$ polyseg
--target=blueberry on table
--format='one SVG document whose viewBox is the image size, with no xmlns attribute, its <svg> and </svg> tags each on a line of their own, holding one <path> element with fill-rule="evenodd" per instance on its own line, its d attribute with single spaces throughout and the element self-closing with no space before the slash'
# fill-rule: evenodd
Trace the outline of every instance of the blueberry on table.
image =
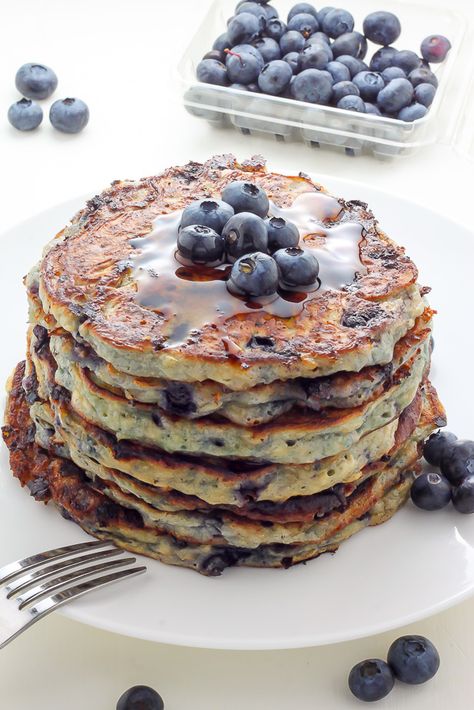
<svg viewBox="0 0 474 710">
<path fill-rule="evenodd" d="M 340 100 L 346 96 L 352 95 L 357 96 L 361 96 L 358 88 L 355 84 L 350 81 L 342 81 L 333 85 L 333 103 L 337 104 Z"/>
<path fill-rule="evenodd" d="M 298 100 L 311 103 L 325 105 L 329 104 L 332 94 L 332 85 L 330 80 L 320 71 L 316 69 L 307 69 L 295 76 L 290 85 L 290 90 L 292 97 Z"/>
<path fill-rule="evenodd" d="M 288 86 L 293 75 L 293 71 L 288 63 L 282 60 L 274 60 L 265 65 L 261 71 L 258 80 L 259 88 L 265 93 L 272 95 L 279 95 L 284 92 Z"/>
<path fill-rule="evenodd" d="M 367 52 L 367 42 L 365 36 L 355 30 L 341 35 L 335 39 L 331 46 L 334 58 L 336 58 L 341 55 L 350 55 L 363 60 Z"/>
<path fill-rule="evenodd" d="M 120 698 L 116 706 L 116 710 L 164 710 L 164 703 L 160 695 L 153 689 L 147 686 L 134 686 L 125 692 Z"/>
<path fill-rule="evenodd" d="M 447 431 L 438 431 L 430 435 L 430 436 L 424 444 L 423 455 L 426 461 L 431 464 L 436 466 L 440 466 L 443 456 L 451 452 L 453 444 L 457 441 L 457 437 L 454 433 Z"/>
<path fill-rule="evenodd" d="M 274 259 L 269 255 L 259 252 L 255 252 L 243 256 L 238 259 L 233 266 L 227 283 L 227 287 L 232 293 L 252 298 L 267 297 L 276 295 L 278 284 L 278 268 Z"/>
<path fill-rule="evenodd" d="M 227 221 L 233 216 L 234 210 L 229 204 L 223 201 L 210 198 L 196 201 L 188 205 L 183 211 L 180 228 L 183 228 L 192 225 L 200 225 L 209 227 L 220 234 Z"/>
<path fill-rule="evenodd" d="M 57 87 L 58 81 L 56 74 L 51 68 L 41 64 L 32 63 L 28 63 L 21 66 L 16 73 L 15 82 L 16 87 L 23 96 L 31 99 L 42 100 L 50 97 Z"/>
<path fill-rule="evenodd" d="M 441 471 L 453 485 L 458 485 L 466 478 L 474 474 L 474 442 L 467 440 L 457 440 L 443 451 L 441 461 Z"/>
<path fill-rule="evenodd" d="M 447 506 L 451 499 L 451 487 L 447 479 L 437 473 L 423 473 L 415 479 L 411 487 L 410 495 L 413 502 L 416 506 L 424 510 L 430 511 L 439 510 Z"/>
<path fill-rule="evenodd" d="M 288 22 L 287 26 L 289 31 L 295 30 L 301 33 L 305 39 L 315 32 L 319 30 L 319 25 L 318 21 L 313 14 L 305 13 L 300 13 L 293 16 Z"/>
<path fill-rule="evenodd" d="M 194 224 L 179 229 L 177 243 L 179 253 L 185 258 L 194 263 L 203 265 L 206 264 L 210 265 L 218 263 L 222 261 L 224 255 L 225 239 L 213 229 L 207 226 Z"/>
<path fill-rule="evenodd" d="M 332 9 L 326 14 L 324 16 L 322 20 L 322 30 L 330 37 L 334 39 L 346 33 L 354 31 L 354 19 L 350 12 L 343 9 Z"/>
<path fill-rule="evenodd" d="M 352 80 L 355 85 L 359 88 L 360 96 L 366 101 L 372 101 L 377 98 L 378 93 L 384 88 L 385 83 L 380 74 L 375 72 L 367 71 L 362 71 L 355 75 Z"/>
<path fill-rule="evenodd" d="M 80 99 L 74 98 L 68 98 L 54 102 L 50 108 L 49 117 L 53 127 L 62 132 L 72 134 L 78 133 L 85 128 L 89 120 L 89 109 L 85 102 Z"/>
<path fill-rule="evenodd" d="M 35 102 L 29 99 L 24 98 L 11 105 L 8 111 L 8 119 L 11 125 L 18 130 L 23 131 L 30 131 L 35 129 L 41 124 L 43 117 L 43 112 L 40 106 Z"/>
<path fill-rule="evenodd" d="M 266 36 L 278 42 L 282 36 L 287 30 L 286 24 L 281 20 L 277 18 L 272 18 L 266 22 L 265 31 Z"/>
<path fill-rule="evenodd" d="M 465 478 L 462 481 L 458 486 L 454 488 L 452 495 L 453 505 L 458 512 L 465 514 L 470 514 L 474 513 L 474 475 L 470 475 Z"/>
<path fill-rule="evenodd" d="M 261 217 L 267 217 L 269 206 L 269 201 L 265 192 L 254 183 L 242 181 L 233 181 L 224 188 L 221 195 L 223 201 L 231 205 L 236 213 L 243 212 L 251 212 Z"/>
<path fill-rule="evenodd" d="M 231 45 L 250 41 L 259 36 L 263 28 L 259 19 L 253 14 L 246 12 L 242 12 L 231 19 L 227 29 L 227 32 Z"/>
<path fill-rule="evenodd" d="M 428 110 L 425 106 L 420 103 L 414 103 L 401 109 L 397 116 L 397 118 L 406 122 L 411 122 L 423 118 L 427 114 Z"/>
<path fill-rule="evenodd" d="M 304 48 L 305 41 L 302 35 L 298 32 L 293 30 L 294 31 L 288 31 L 281 37 L 279 42 L 281 51 L 283 55 L 294 51 L 299 52 Z"/>
<path fill-rule="evenodd" d="M 434 97 L 436 93 L 436 87 L 431 84 L 427 83 L 422 83 L 415 86 L 414 96 L 415 100 L 419 103 L 426 107 L 430 107 L 433 101 Z"/>
<path fill-rule="evenodd" d="M 384 46 L 390 45 L 397 40 L 401 33 L 401 25 L 397 16 L 391 12 L 383 11 L 377 11 L 369 14 L 364 20 L 363 25 L 364 35 L 370 40 L 376 44 Z"/>
<path fill-rule="evenodd" d="M 295 224 L 280 217 L 272 217 L 265 220 L 267 228 L 268 240 L 268 249 L 271 254 L 280 249 L 296 246 L 298 245 L 300 236 L 299 231 Z"/>
<path fill-rule="evenodd" d="M 438 86 L 438 80 L 434 73 L 428 68 L 423 66 L 419 66 L 410 72 L 408 76 L 409 79 L 415 88 L 418 84 L 426 83 L 430 84 L 437 88 Z"/>
<path fill-rule="evenodd" d="M 380 73 L 383 79 L 385 84 L 386 84 L 393 79 L 398 78 L 407 78 L 405 72 L 400 67 L 396 67 L 390 66 L 385 69 Z"/>
<path fill-rule="evenodd" d="M 314 289 L 317 284 L 319 269 L 319 263 L 314 255 L 310 251 L 294 246 L 280 249 L 273 254 L 273 258 L 278 266 L 280 274 L 280 287 L 286 290 L 295 291 L 303 291 L 309 289 Z"/>
<path fill-rule="evenodd" d="M 401 68 L 408 74 L 415 69 L 419 67 L 421 63 L 420 59 L 416 53 L 410 50 L 399 50 L 393 57 L 391 63 L 392 66 L 397 66 Z"/>
<path fill-rule="evenodd" d="M 303 13 L 309 14 L 313 15 L 318 20 L 318 14 L 315 8 L 312 4 L 304 2 L 299 2 L 294 5 L 290 10 L 288 14 L 287 20 L 290 21 L 293 16 Z"/>
<path fill-rule="evenodd" d="M 263 58 L 253 53 L 248 52 L 236 53 L 231 50 L 227 50 L 226 63 L 227 76 L 229 81 L 233 83 L 239 83 L 248 84 L 256 81 L 264 65 Z"/>
<path fill-rule="evenodd" d="M 394 677 L 392 671 L 386 662 L 380 659 L 367 659 L 355 665 L 350 672 L 348 680 L 349 688 L 355 697 L 362 701 L 369 702 L 380 700 L 390 693 L 394 685 Z"/>
<path fill-rule="evenodd" d="M 255 39 L 253 43 L 255 47 L 261 55 L 265 63 L 281 58 L 281 54 L 282 54 L 279 43 L 275 40 L 268 37 L 262 37 L 262 38 Z"/>
<path fill-rule="evenodd" d="M 328 63 L 329 59 L 328 60 L 329 55 L 326 46 L 322 44 L 313 44 L 304 48 L 300 53 L 298 65 L 299 71 L 303 71 L 309 69 L 324 69 Z"/>
<path fill-rule="evenodd" d="M 388 662 L 396 678 L 403 682 L 410 684 L 420 684 L 425 682 L 432 678 L 438 670 L 440 663 L 439 655 L 434 645 L 429 640 L 422 636 L 416 635 L 407 635 L 399 638 L 393 642 L 388 651 Z"/>
<path fill-rule="evenodd" d="M 263 253 L 268 251 L 268 235 L 266 225 L 262 218 L 251 212 L 240 212 L 230 218 L 223 230 L 222 235 L 225 241 L 225 249 L 229 261 L 234 261 L 243 255 L 258 251 Z"/>
<path fill-rule="evenodd" d="M 439 35 L 430 35 L 423 40 L 421 44 L 421 54 L 424 60 L 430 63 L 440 63 L 445 59 L 451 47 L 451 43 L 445 36 Z"/>
<path fill-rule="evenodd" d="M 223 63 L 215 59 L 203 59 L 197 66 L 196 73 L 198 81 L 205 83 L 223 86 L 227 86 L 229 82 L 226 67 Z"/>
<path fill-rule="evenodd" d="M 366 113 L 365 103 L 361 97 L 356 95 L 346 95 L 340 99 L 337 103 L 337 108 L 356 112 L 361 113 Z"/>
<path fill-rule="evenodd" d="M 389 114 L 397 114 L 403 107 L 407 106 L 411 103 L 413 96 L 413 87 L 408 79 L 398 78 L 390 81 L 379 93 L 377 97 L 377 104 L 380 110 Z"/>
<path fill-rule="evenodd" d="M 350 55 L 340 55 L 337 59 L 338 62 L 344 64 L 349 70 L 351 77 L 353 77 L 357 74 L 368 69 L 367 65 L 362 61 Z"/>
<path fill-rule="evenodd" d="M 342 82 L 349 81 L 351 77 L 348 67 L 340 62 L 336 61 L 332 61 L 327 64 L 325 68 L 331 75 L 335 84 Z"/>
<path fill-rule="evenodd" d="M 388 47 L 382 47 L 374 53 L 371 59 L 369 67 L 370 67 L 370 70 L 375 71 L 381 72 L 385 69 L 394 65 L 392 63 L 394 58 L 399 51 L 393 47 L 386 46 Z"/>
</svg>

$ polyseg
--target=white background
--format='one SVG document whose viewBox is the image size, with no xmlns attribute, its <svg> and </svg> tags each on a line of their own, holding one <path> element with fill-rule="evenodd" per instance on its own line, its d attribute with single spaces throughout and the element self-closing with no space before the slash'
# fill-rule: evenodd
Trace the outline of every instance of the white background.
<svg viewBox="0 0 474 710">
<path fill-rule="evenodd" d="M 410 198 L 472 226 L 473 163 L 466 157 L 467 142 L 458 133 L 408 159 L 383 164 L 367 157 L 353 159 L 295 144 L 285 145 L 215 129 L 187 115 L 181 106 L 174 68 L 208 5 L 209 0 L 24 0 L 20 2 L 0 1 L 0 232 L 46 208 L 81 194 L 94 194 L 115 178 L 133 178 L 156 173 L 168 165 L 205 158 L 216 152 L 233 152 L 241 159 L 258 152 L 265 154 L 272 168 L 346 177 Z M 57 616 L 42 623 L 0 653 L 0 707 L 12 710 L 85 710 L 112 710 L 120 693 L 132 684 L 143 683 L 156 687 L 165 698 L 167 710 L 305 710 L 361 707 L 346 691 L 346 674 L 354 662 L 369 656 L 383 656 L 396 633 L 330 647 L 286 652 L 222 652 L 173 648 L 120 637 L 88 628 Z M 472 669 L 474 658 L 474 600 L 409 628 L 436 641 L 443 663 L 438 676 L 427 687 L 397 688 L 380 707 L 425 710 L 464 710 L 473 706 Z M 54 98 L 77 95 L 90 105 L 91 123 L 81 135 L 70 137 L 54 132 L 47 120 L 34 134 L 19 134 L 4 119 L 9 104 L 18 98 L 12 81 L 17 68 L 26 61 L 44 62 L 55 68 L 60 82 Z M 457 7 L 474 24 L 472 0 L 450 0 L 449 8 Z M 458 68 L 458 91 L 467 92 L 470 77 L 466 66 Z M 420 29 L 420 36 L 444 29 L 428 27 L 431 3 L 427 2 L 427 30 Z M 474 112 L 474 97 L 468 96 L 466 108 Z M 356 0 L 340 3 L 350 10 L 357 5 Z M 388 0 L 380 7 L 390 9 Z"/>
</svg>

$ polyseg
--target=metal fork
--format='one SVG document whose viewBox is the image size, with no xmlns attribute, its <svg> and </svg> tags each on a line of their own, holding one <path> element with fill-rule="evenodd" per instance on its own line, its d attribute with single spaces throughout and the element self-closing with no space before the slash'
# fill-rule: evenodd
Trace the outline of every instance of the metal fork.
<svg viewBox="0 0 474 710">
<path fill-rule="evenodd" d="M 130 566 L 137 561 L 134 557 L 107 560 L 119 556 L 125 552 L 113 546 L 110 542 L 92 541 L 54 549 L 8 564 L 0 569 L 0 649 L 6 645 L 37 621 L 64 604 L 89 592 L 120 580 L 146 572 L 146 566 Z M 129 565 L 128 567 L 108 574 L 101 573 Z M 87 580 L 77 584 L 82 579 Z"/>
</svg>

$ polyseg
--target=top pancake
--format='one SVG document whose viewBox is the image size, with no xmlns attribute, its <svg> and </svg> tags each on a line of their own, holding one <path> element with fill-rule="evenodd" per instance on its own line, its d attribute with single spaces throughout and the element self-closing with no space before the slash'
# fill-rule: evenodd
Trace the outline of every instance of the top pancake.
<svg viewBox="0 0 474 710">
<path fill-rule="evenodd" d="M 299 313 L 290 317 L 278 317 L 263 309 L 238 313 L 227 318 L 199 324 L 181 343 L 172 338 L 174 317 L 142 305 L 137 297 L 138 284 L 132 265 L 137 250 L 131 241 L 150 234 L 156 217 L 178 211 L 196 199 L 219 195 L 225 185 L 234 180 L 252 181 L 263 188 L 276 208 L 287 208 L 303 193 L 327 193 L 305 176 L 289 177 L 267 171 L 259 158 L 239 165 L 233 156 L 217 156 L 203 164 L 194 163 L 166 170 L 162 175 L 133 182 L 116 182 L 99 196 L 95 197 L 49 245 L 38 268 L 28 278 L 29 289 L 37 289 L 45 312 L 67 331 L 84 340 L 104 359 L 123 372 L 142 377 L 162 377 L 187 382 L 214 380 L 234 390 L 244 390 L 254 385 L 299 377 L 317 377 L 342 370 L 357 371 L 368 365 L 391 362 L 395 344 L 412 326 L 423 310 L 423 298 L 416 283 L 417 269 L 403 251 L 387 238 L 364 203 L 338 200 L 342 211 L 318 222 L 321 229 L 326 227 L 330 240 L 330 228 L 349 222 L 361 225 L 363 238 L 359 244 L 361 269 L 351 284 L 340 288 L 328 288 L 304 304 Z"/>
</svg>

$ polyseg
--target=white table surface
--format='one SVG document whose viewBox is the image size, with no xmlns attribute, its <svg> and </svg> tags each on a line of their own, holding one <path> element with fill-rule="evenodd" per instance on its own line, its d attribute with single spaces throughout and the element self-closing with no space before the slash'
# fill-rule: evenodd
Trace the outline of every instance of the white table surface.
<svg viewBox="0 0 474 710">
<path fill-rule="evenodd" d="M 97 192 L 115 178 L 133 178 L 158 172 L 165 166 L 224 152 L 233 152 L 241 159 L 258 152 L 265 154 L 271 166 L 327 175 L 343 176 L 414 199 L 471 226 L 474 165 L 446 144 L 437 145 L 403 161 L 382 163 L 365 157 L 353 159 L 323 151 L 312 151 L 299 144 L 284 145 L 226 130 L 212 130 L 206 123 L 188 116 L 182 108 L 172 71 L 208 4 L 208 0 L 24 0 L 20 2 L 0 1 L 0 231 L 47 208 L 78 195 Z M 362 707 L 346 690 L 346 676 L 353 663 L 370 656 L 383 656 L 397 632 L 330 647 L 280 652 L 220 652 L 164 646 L 113 635 L 53 615 L 0 653 L 0 707 L 12 710 L 110 710 L 119 696 L 128 686 L 140 683 L 154 685 L 165 698 L 167 710 L 285 710 L 340 709 Z M 443 661 L 438 675 L 427 687 L 397 687 L 380 707 L 425 710 L 466 710 L 473 707 L 472 672 L 474 657 L 474 598 L 450 610 L 399 631 L 426 634 L 438 647 Z M 89 102 L 91 122 L 82 134 L 71 138 L 53 131 L 46 119 L 40 130 L 28 136 L 14 131 L 4 117 L 10 103 L 17 99 L 13 78 L 17 67 L 27 61 L 39 61 L 54 67 L 60 78 L 55 98 L 76 95 Z M 474 25 L 474 7 L 470 0 L 445 0 L 450 8 L 458 7 Z M 461 90 L 467 90 L 468 74 L 462 77 Z M 349 0 L 341 4 L 351 9 L 357 2 Z M 470 95 L 467 107 L 474 110 L 474 97 Z"/>
</svg>

